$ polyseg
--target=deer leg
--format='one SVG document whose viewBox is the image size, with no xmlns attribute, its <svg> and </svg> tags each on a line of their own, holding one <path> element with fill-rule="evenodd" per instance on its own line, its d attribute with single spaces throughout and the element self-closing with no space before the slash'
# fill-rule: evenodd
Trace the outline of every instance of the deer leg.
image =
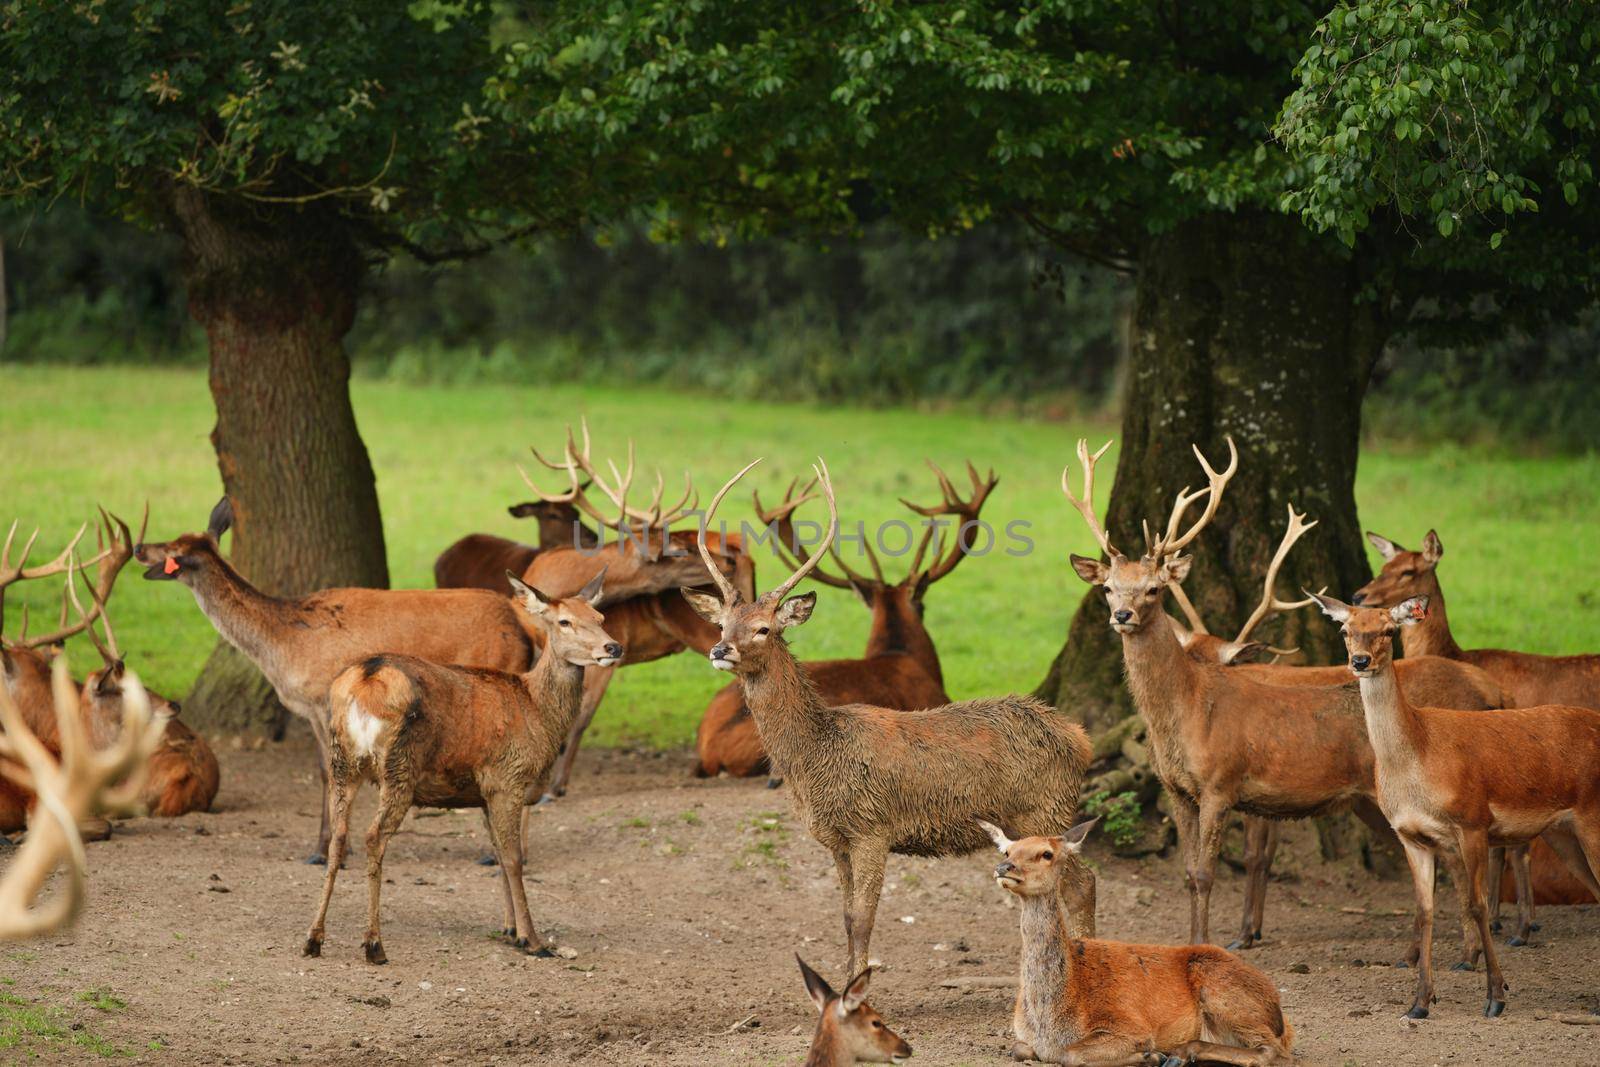
<svg viewBox="0 0 1600 1067">
<path fill-rule="evenodd" d="M 509 881 L 505 875 L 506 868 L 501 859 L 493 821 L 488 807 L 486 803 L 481 809 L 492 855 L 496 865 L 500 866 L 503 903 L 503 918 L 501 933 L 508 938 L 516 937 L 514 902 L 512 896 Z"/>
<path fill-rule="evenodd" d="M 846 973 L 856 975 L 870 961 L 869 948 L 884 877 L 888 851 L 888 841 L 869 840 L 854 843 L 850 853 L 850 860 L 853 885 L 846 918 L 849 941 L 849 958 Z"/>
<path fill-rule="evenodd" d="M 1264 910 L 1266 891 L 1272 865 L 1281 840 L 1281 824 L 1275 820 L 1265 820 L 1265 840 L 1255 896 L 1254 924 L 1253 935 L 1257 942 L 1261 941 L 1264 924 Z"/>
<path fill-rule="evenodd" d="M 1227 948 L 1236 951 L 1250 948 L 1259 936 L 1259 925 L 1257 896 L 1265 890 L 1265 877 L 1260 877 L 1258 886 L 1258 874 L 1265 860 L 1267 841 L 1269 834 L 1269 820 L 1246 815 L 1243 820 L 1245 883 L 1243 910 L 1240 934 Z"/>
<path fill-rule="evenodd" d="M 520 819 L 524 807 L 521 789 L 511 792 L 496 792 L 486 796 L 486 808 L 508 894 L 514 905 L 514 945 L 540 957 L 553 957 L 554 953 L 541 939 L 533 925 L 526 898 L 522 866 L 522 851 L 520 841 Z"/>
<path fill-rule="evenodd" d="M 380 919 L 380 903 L 383 858 L 388 841 L 401 825 L 411 806 L 411 796 L 408 790 L 403 793 L 386 782 L 380 783 L 378 811 L 366 837 L 367 869 L 369 896 L 368 904 L 369 918 L 368 927 L 363 945 L 369 963 L 384 964 L 388 960 L 381 944 Z"/>
<path fill-rule="evenodd" d="M 1432 847 L 1402 835 L 1401 839 L 1412 875 L 1416 900 L 1415 939 L 1418 953 L 1417 962 L 1418 977 L 1414 1002 L 1405 1015 L 1412 1018 L 1426 1018 L 1433 998 L 1432 977 L 1432 940 L 1436 863 L 1436 857 Z"/>
<path fill-rule="evenodd" d="M 1185 866 L 1185 886 L 1190 898 L 1190 942 L 1195 943 L 1202 941 L 1196 877 L 1197 871 L 1196 856 L 1199 836 L 1198 819 L 1198 808 L 1190 798 L 1169 789 L 1168 794 L 1171 801 L 1171 813 L 1177 833 L 1180 852 Z"/>
<path fill-rule="evenodd" d="M 1170 1050 L 1172 1060 L 1182 1064 L 1204 1063 L 1233 1065 L 1237 1067 L 1270 1067 L 1275 1064 L 1292 1062 L 1271 1046 L 1262 1046 L 1246 1048 L 1201 1040 L 1189 1042 Z"/>
<path fill-rule="evenodd" d="M 1078 1067 L 1137 1067 L 1162 1064 L 1166 1058 L 1151 1049 L 1148 1043 L 1117 1035 L 1097 1034 L 1073 1043 L 1058 1051 L 1052 1050 L 1039 1054 L 1043 1061 Z"/>
<path fill-rule="evenodd" d="M 330 806 L 331 751 L 332 747 L 331 732 L 325 708 L 312 708 L 306 717 L 310 724 L 317 748 L 319 781 L 321 786 L 322 800 L 317 844 L 313 852 L 305 861 L 308 865 L 326 864 L 332 824 Z"/>
<path fill-rule="evenodd" d="M 1461 829 L 1457 831 L 1455 870 L 1462 883 L 1466 908 L 1477 929 L 1482 944 L 1487 976 L 1487 997 L 1484 1012 L 1487 1017 L 1498 1017 L 1505 1009 L 1505 986 L 1489 928 L 1485 891 L 1485 877 L 1488 853 L 1487 835 L 1485 831 Z"/>
<path fill-rule="evenodd" d="M 1510 863 L 1516 890 L 1517 922 L 1517 932 L 1506 942 L 1513 947 L 1521 947 L 1529 944 L 1534 927 L 1534 899 L 1528 846 L 1525 844 L 1504 849 L 1505 857 Z M 1499 894 L 1497 890 L 1492 897 L 1498 906 Z M 1495 867 L 1497 861 L 1491 858 L 1491 872 Z"/>
<path fill-rule="evenodd" d="M 1490 928 L 1493 933 L 1501 933 L 1502 926 L 1500 915 L 1502 907 L 1501 895 L 1504 867 L 1508 854 L 1504 847 L 1492 847 L 1489 851 L 1488 869 L 1486 875 L 1486 897 L 1489 910 Z"/>
<path fill-rule="evenodd" d="M 1209 943 L 1209 901 L 1221 848 L 1223 831 L 1229 806 L 1217 798 L 1208 796 L 1202 800 L 1199 810 L 1199 835 L 1195 851 L 1196 871 L 1194 878 L 1200 924 L 1199 943 Z"/>
<path fill-rule="evenodd" d="M 553 777 L 539 803 L 547 803 L 565 795 L 572 770 L 583 735 L 594 717 L 617 666 L 606 667 L 592 666 L 584 668 L 582 698 L 579 715 L 571 727 Z"/>
<path fill-rule="evenodd" d="M 360 785 L 359 780 L 350 781 L 346 773 L 336 769 L 330 790 L 334 794 L 332 804 L 334 820 L 330 856 L 319 906 L 303 949 L 304 956 L 320 957 L 325 934 L 325 922 L 337 875 L 344 862 L 348 843 L 350 807 Z"/>
</svg>

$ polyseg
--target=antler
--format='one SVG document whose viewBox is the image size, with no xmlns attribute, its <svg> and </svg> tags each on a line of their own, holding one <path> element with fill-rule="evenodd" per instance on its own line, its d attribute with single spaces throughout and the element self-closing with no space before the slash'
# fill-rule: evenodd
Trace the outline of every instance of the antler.
<svg viewBox="0 0 1600 1067">
<path fill-rule="evenodd" d="M 1214 517 L 1224 489 L 1238 469 L 1238 451 L 1230 434 L 1226 439 L 1230 454 L 1230 462 L 1226 469 L 1220 473 L 1214 470 L 1196 444 L 1192 448 L 1208 479 L 1208 486 L 1191 494 L 1187 487 L 1178 494 L 1164 535 L 1151 542 L 1147 525 L 1145 532 L 1148 556 L 1157 560 L 1175 555 L 1192 542 Z M 1208 500 L 1201 516 L 1180 537 L 1177 531 L 1189 506 L 1204 496 Z"/>
<path fill-rule="evenodd" d="M 826 463 L 820 457 L 814 469 L 829 507 L 829 521 L 823 541 L 812 555 L 794 571 L 784 583 L 767 595 L 780 600 L 816 567 L 833 543 L 838 527 L 837 506 Z M 717 567 L 706 542 L 706 532 L 720 504 L 726 495 L 743 476 L 762 460 L 758 459 L 748 464 L 729 480 L 713 498 L 698 531 L 697 543 L 701 556 L 721 592 L 726 603 L 733 604 L 738 592 Z"/>
<path fill-rule="evenodd" d="M 109 662 L 117 657 L 115 639 L 105 612 L 106 604 L 119 574 L 130 558 L 135 541 L 126 522 L 101 508 L 102 528 L 97 534 L 100 551 L 86 563 L 79 564 L 72 560 L 65 569 L 67 573 L 59 625 L 55 631 L 35 637 L 19 639 L 17 645 L 34 648 L 62 643 L 72 636 L 88 631 L 97 648 Z M 96 582 L 90 589 L 92 607 L 86 612 L 77 597 L 75 575 L 92 565 L 97 566 Z M 109 647 L 101 642 L 93 627 L 97 619 L 105 626 Z M 139 540 L 143 540 L 147 528 L 148 508 L 146 504 Z M 77 622 L 67 622 L 69 603 L 77 611 Z"/>
<path fill-rule="evenodd" d="M 817 484 L 815 477 L 801 490 L 798 477 L 791 481 L 780 504 L 771 509 L 764 507 L 757 491 L 753 493 L 753 502 L 759 520 L 767 527 L 776 526 L 774 548 L 781 561 L 792 570 L 811 562 L 811 555 L 800 541 L 794 529 L 793 513 L 799 506 L 816 498 L 817 494 L 812 491 Z M 864 578 L 845 564 L 835 548 L 830 547 L 829 551 L 846 575 L 841 577 L 828 573 L 817 564 L 812 564 L 812 576 L 814 580 L 835 588 L 850 589 L 853 581 L 864 582 Z M 883 578 L 881 568 L 869 545 L 865 545 L 874 571 L 881 583 Z"/>
<path fill-rule="evenodd" d="M 585 417 L 580 420 L 582 443 L 581 449 L 568 425 L 564 460 L 558 463 L 547 459 L 535 448 L 529 448 L 537 460 L 549 469 L 565 472 L 569 478 L 569 489 L 564 493 L 550 494 L 537 487 L 519 465 L 518 470 L 529 489 L 542 500 L 554 503 L 570 503 L 603 525 L 619 528 L 639 523 L 647 534 L 649 530 L 662 528 L 692 511 L 699 504 L 689 474 L 685 471 L 685 491 L 678 503 L 669 508 L 663 508 L 664 480 L 659 470 L 649 507 L 642 509 L 628 506 L 627 499 L 635 474 L 635 453 L 633 440 L 629 440 L 626 470 L 620 470 L 614 461 L 606 460 L 613 481 L 609 485 L 592 458 L 590 431 Z M 608 515 L 588 498 L 587 489 L 597 487 L 616 509 L 616 515 Z M 589 479 L 580 486 L 578 476 L 580 471 Z"/>
<path fill-rule="evenodd" d="M 957 535 L 954 546 L 948 554 L 944 554 L 942 532 L 939 548 L 927 573 L 927 582 L 936 582 L 950 573 L 969 552 L 975 531 L 965 528 L 976 522 L 987 499 L 999 482 L 991 467 L 987 476 L 981 476 L 969 459 L 966 466 L 972 489 L 971 496 L 964 501 L 955 490 L 948 476 L 929 459 L 928 465 L 936 475 L 942 492 L 941 504 L 923 507 L 901 498 L 902 504 L 919 514 L 932 519 L 945 514 L 957 516 Z M 912 566 L 912 574 L 919 574 L 923 555 L 933 530 L 938 524 L 930 524 Z"/>
<path fill-rule="evenodd" d="M 0 940 L 18 939 L 50 932 L 71 923 L 84 905 L 87 863 L 77 822 L 95 812 L 120 813 L 134 809 L 144 781 L 148 759 L 162 741 L 168 716 L 152 716 L 147 693 L 131 673 L 124 681 L 125 698 L 121 732 L 111 748 L 95 751 L 79 714 L 78 697 L 63 656 L 54 662 L 52 686 L 62 754 L 58 763 L 30 729 L 4 686 L 0 688 L 0 773 L 38 796 L 38 808 L 25 840 L 0 879 Z M 34 906 L 50 873 L 63 862 L 68 866 L 66 890 L 41 908 Z"/>
<path fill-rule="evenodd" d="M 1103 552 L 1113 559 L 1123 558 L 1123 554 L 1111 545 L 1107 534 L 1096 516 L 1093 500 L 1094 480 L 1094 468 L 1096 464 L 1113 443 L 1109 440 L 1097 451 L 1091 455 L 1088 450 L 1087 440 L 1080 438 L 1077 444 L 1077 455 L 1083 470 L 1084 489 L 1082 498 L 1075 496 L 1070 489 L 1070 467 L 1064 468 L 1061 481 L 1062 491 L 1069 501 L 1085 520 Z"/>
<path fill-rule="evenodd" d="M 1234 641 L 1243 643 L 1255 627 L 1272 613 L 1290 611 L 1315 603 L 1315 598 L 1310 596 L 1296 601 L 1280 601 L 1275 594 L 1275 586 L 1280 568 L 1293 546 L 1308 530 L 1316 525 L 1318 521 L 1305 522 L 1306 514 L 1297 514 L 1292 504 L 1287 507 L 1289 519 L 1284 535 L 1266 571 L 1262 599 L 1246 621 Z M 1277 655 L 1290 655 L 1299 649 L 1279 649 L 1268 646 L 1268 650 Z M 1326 593 L 1325 586 L 1318 592 Z"/>
<path fill-rule="evenodd" d="M 81 565 L 74 562 L 74 553 L 88 526 L 87 522 L 82 525 L 56 558 L 48 563 L 31 568 L 25 565 L 40 532 L 36 528 L 23 546 L 20 555 L 13 564 L 11 556 L 18 527 L 18 520 L 14 520 L 3 545 L 0 549 L 0 620 L 3 620 L 4 591 L 10 586 L 20 581 L 42 578 L 67 571 L 75 567 L 86 566 L 99 561 L 99 556 Z"/>
</svg>

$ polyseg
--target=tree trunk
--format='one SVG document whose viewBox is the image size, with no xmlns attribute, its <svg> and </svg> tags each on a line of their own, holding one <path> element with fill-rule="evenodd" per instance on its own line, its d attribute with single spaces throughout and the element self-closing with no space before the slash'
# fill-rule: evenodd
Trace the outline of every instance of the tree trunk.
<svg viewBox="0 0 1600 1067">
<path fill-rule="evenodd" d="M 344 225 L 333 210 L 283 208 L 255 210 L 183 187 L 173 194 L 173 215 L 187 247 L 185 269 L 190 312 L 206 331 L 210 354 L 210 386 L 218 413 L 212 436 L 225 491 L 234 508 L 230 560 L 253 584 L 274 595 L 297 595 L 332 586 L 387 587 L 388 577 L 382 526 L 371 463 L 356 426 L 348 389 L 350 366 L 342 343 L 352 321 L 364 264 Z M 185 715 L 195 726 L 212 732 L 279 737 L 285 720 L 271 689 L 247 659 L 219 641 L 185 703 Z"/>
<path fill-rule="evenodd" d="M 5 249 L 4 238 L 0 235 L 0 355 L 4 354 L 7 340 L 8 310 L 5 263 Z"/>
</svg>

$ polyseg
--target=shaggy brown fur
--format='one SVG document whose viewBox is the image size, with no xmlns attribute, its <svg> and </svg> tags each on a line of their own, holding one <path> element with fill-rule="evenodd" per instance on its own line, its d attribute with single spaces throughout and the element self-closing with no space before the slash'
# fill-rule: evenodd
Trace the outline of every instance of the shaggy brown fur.
<svg viewBox="0 0 1600 1067">
<path fill-rule="evenodd" d="M 521 813 L 524 805 L 549 771 L 580 705 L 583 667 L 599 662 L 608 665 L 620 658 L 623 650 L 602 627 L 602 617 L 591 605 L 600 599 L 599 577 L 580 596 L 553 601 L 517 582 L 513 587 L 526 611 L 546 635 L 547 649 L 530 671 L 518 674 L 481 668 L 442 666 L 411 656 L 380 654 L 345 669 L 332 684 L 330 805 L 336 822 L 321 902 L 305 943 L 306 955 L 320 955 L 327 910 L 347 844 L 351 802 L 363 781 L 379 784 L 378 812 L 366 838 L 369 920 L 364 946 L 369 963 L 386 963 L 378 922 L 383 858 L 387 843 L 412 807 L 481 807 L 501 868 L 506 904 L 506 932 L 519 946 L 549 957 L 529 915 L 522 879 Z"/>
<path fill-rule="evenodd" d="M 999 886 L 1020 898 L 1022 947 L 1020 986 L 1013 1019 L 1016 1040 L 1012 1057 L 1091 1067 L 1131 1067 L 1162 1062 L 1164 1058 L 1255 1067 L 1292 1062 L 1293 1029 L 1283 1014 L 1276 986 L 1268 976 L 1224 950 L 1208 946 L 1175 947 L 1083 939 L 1073 935 L 1068 912 L 1063 910 L 1062 877 L 1069 872 L 1091 822 L 1060 836 L 1035 836 L 1009 842 L 997 826 L 989 830 L 1006 857 L 994 873 Z"/>
<path fill-rule="evenodd" d="M 1486 902 L 1486 871 L 1489 846 L 1526 843 L 1542 834 L 1595 895 L 1600 895 L 1600 768 L 1600 711 L 1557 705 L 1510 709 L 1491 715 L 1415 706 L 1405 696 L 1394 669 L 1393 643 L 1402 626 L 1424 618 L 1429 607 L 1425 596 L 1406 600 L 1391 608 L 1356 608 L 1326 597 L 1317 598 L 1325 613 L 1342 624 L 1351 670 L 1359 679 L 1368 730 L 1375 753 L 1379 804 L 1405 846 L 1418 900 L 1417 928 L 1423 949 L 1411 1017 L 1425 1017 L 1432 999 L 1431 940 L 1435 863 L 1441 850 L 1467 895 L 1468 907 L 1483 941 L 1488 979 L 1487 1015 L 1494 1017 L 1504 1010 L 1505 987 L 1489 932 Z"/>
<path fill-rule="evenodd" d="M 512 593 L 506 574 L 523 574 L 537 554 L 544 549 L 575 545 L 591 546 L 598 542 L 598 537 L 581 519 L 578 509 L 568 502 L 529 501 L 508 507 L 509 515 L 519 518 L 534 518 L 538 525 L 538 547 L 485 533 L 471 533 L 457 540 L 438 557 L 434 567 L 435 583 L 438 588 L 480 588 L 506 595 Z"/>
<path fill-rule="evenodd" d="M 820 1014 L 804 1067 L 851 1067 L 859 1063 L 900 1063 L 912 1055 L 912 1047 L 885 1024 L 880 1016 L 865 999 L 871 975 L 870 966 L 849 982 L 843 995 L 835 993 L 828 983 L 797 956 L 807 991 Z"/>
<path fill-rule="evenodd" d="M 480 666 L 515 672 L 527 670 L 535 654 L 534 642 L 510 599 L 482 590 L 381 590 L 354 588 L 329 589 L 296 598 L 268 596 L 249 583 L 218 553 L 218 540 L 231 524 L 231 511 L 225 498 L 214 511 L 206 533 L 185 535 L 167 543 L 138 544 L 134 553 L 150 579 L 176 580 L 190 589 L 201 609 L 223 637 L 250 658 L 267 678 L 285 707 L 309 722 L 319 747 L 319 772 L 327 779 L 329 685 L 344 667 L 384 651 L 414 655 L 436 662 Z M 331 824 L 325 800 L 317 847 L 308 862 L 324 863 Z"/>
</svg>

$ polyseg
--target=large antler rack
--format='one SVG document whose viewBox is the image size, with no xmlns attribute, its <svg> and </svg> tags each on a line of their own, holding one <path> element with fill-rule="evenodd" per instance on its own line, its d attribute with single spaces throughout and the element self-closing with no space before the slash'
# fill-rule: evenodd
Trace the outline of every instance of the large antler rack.
<svg viewBox="0 0 1600 1067">
<path fill-rule="evenodd" d="M 1311 528 L 1318 524 L 1317 520 L 1306 522 L 1306 515 L 1295 511 L 1293 505 L 1289 504 L 1286 530 L 1270 562 L 1264 578 L 1262 598 L 1242 627 L 1234 640 L 1238 644 L 1244 643 L 1256 626 L 1272 614 L 1291 611 L 1313 604 L 1316 598 L 1308 597 L 1293 601 L 1286 601 L 1276 598 L 1275 589 L 1281 566 L 1296 543 Z M 1277 656 L 1292 655 L 1299 648 L 1283 649 L 1267 646 L 1267 650 Z M 1318 595 L 1325 594 L 1328 586 L 1323 586 Z"/>
<path fill-rule="evenodd" d="M 86 562 L 79 564 L 71 553 L 78 539 L 69 548 L 68 564 L 59 570 L 67 575 L 62 594 L 61 610 L 57 628 L 48 633 L 27 637 L 25 627 L 14 644 L 24 647 L 36 648 L 59 644 L 80 633 L 87 633 L 108 663 L 120 658 L 105 607 L 119 574 L 131 558 L 135 541 L 126 522 L 101 508 L 101 526 L 97 532 L 98 552 Z M 88 588 L 91 605 L 86 611 L 76 591 L 76 576 L 92 566 L 96 568 L 96 580 Z M 143 540 L 148 522 L 148 504 L 145 509 L 138 540 Z M 106 638 L 103 643 L 94 629 L 97 622 L 105 628 Z M 69 621 L 69 606 L 77 615 Z"/>
<path fill-rule="evenodd" d="M 1082 516 L 1103 552 L 1112 559 L 1123 559 L 1125 555 L 1112 545 L 1107 532 L 1099 521 L 1094 504 L 1094 478 L 1095 466 L 1112 444 L 1109 439 L 1100 449 L 1090 454 L 1087 439 L 1080 438 L 1077 443 L 1077 454 L 1083 475 L 1083 492 L 1081 497 L 1073 493 L 1070 484 L 1071 466 L 1064 467 L 1061 479 L 1061 490 L 1071 504 Z"/>
<path fill-rule="evenodd" d="M 793 572 L 787 580 L 765 596 L 781 600 L 804 578 L 815 571 L 822 557 L 828 553 L 834 543 L 838 529 L 837 505 L 826 462 L 820 458 L 814 468 L 816 479 L 828 504 L 829 518 L 822 542 Z M 706 533 L 722 501 L 743 476 L 762 461 L 758 458 L 745 466 L 721 487 L 711 501 L 697 534 L 697 545 L 707 569 L 721 593 L 726 604 L 732 604 L 738 599 L 739 593 L 716 564 L 706 540 Z M 789 511 L 804 501 L 803 497 L 790 503 Z M 785 503 L 793 499 L 793 485 Z"/>
</svg>

